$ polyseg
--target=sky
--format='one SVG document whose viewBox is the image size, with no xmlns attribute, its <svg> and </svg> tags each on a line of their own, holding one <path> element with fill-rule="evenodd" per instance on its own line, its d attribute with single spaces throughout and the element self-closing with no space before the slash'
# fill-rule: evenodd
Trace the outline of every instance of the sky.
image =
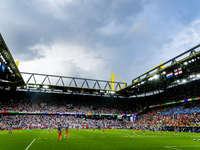
<svg viewBox="0 0 200 150">
<path fill-rule="evenodd" d="M 32 1 L 22 0 L 2 0 L 0 7 L 0 31 L 15 61 L 19 61 L 19 71 L 25 72 L 67 76 L 104 80 L 110 80 L 112 72 L 130 85 L 132 80 L 152 68 L 163 62 L 165 62 L 174 57 L 199 44 L 200 44 L 200 14 L 199 12 L 200 0 L 36 0 Z"/>
</svg>

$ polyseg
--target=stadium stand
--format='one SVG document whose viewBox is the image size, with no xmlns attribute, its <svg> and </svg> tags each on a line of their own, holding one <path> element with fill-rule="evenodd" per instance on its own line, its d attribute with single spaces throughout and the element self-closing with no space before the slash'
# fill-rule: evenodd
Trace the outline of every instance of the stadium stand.
<svg viewBox="0 0 200 150">
<path fill-rule="evenodd" d="M 178 126 L 182 127 L 188 127 L 183 131 L 188 131 L 190 127 L 195 127 L 195 131 L 198 131 L 200 115 L 200 101 L 192 101 L 184 103 L 173 104 L 155 108 L 149 108 L 148 106 L 157 104 L 170 102 L 200 96 L 199 89 L 199 82 L 194 81 L 187 84 L 167 89 L 165 92 L 150 96 L 134 98 L 116 98 L 112 99 L 104 97 L 99 97 L 75 95 L 57 94 L 43 93 L 21 92 L 17 91 L 12 93 L 4 91 L 0 92 L 2 98 L 0 102 L 0 112 L 6 111 L 11 112 L 31 112 L 34 114 L 8 114 L 2 113 L 0 120 L 1 124 L 5 126 L 5 128 L 11 124 L 16 128 L 26 128 L 30 125 L 34 128 L 44 128 L 50 126 L 56 127 L 59 120 L 64 124 L 69 123 L 72 127 L 77 124 L 81 127 L 83 126 L 89 128 L 106 125 L 106 128 L 115 127 L 121 127 L 130 125 L 130 121 L 128 116 L 125 116 L 120 120 L 113 116 L 104 116 L 103 114 L 137 113 L 142 107 L 148 107 L 138 115 L 136 121 L 130 126 L 147 127 L 145 128 L 161 126 L 173 131 L 173 127 Z M 49 115 L 39 115 L 36 113 L 44 113 L 47 112 L 71 112 L 71 115 L 59 115 L 53 114 Z M 102 114 L 102 116 L 94 116 L 93 113 Z M 85 113 L 85 115 L 74 115 L 78 113 Z"/>
<path fill-rule="evenodd" d="M 195 128 L 195 132 L 199 129 L 200 93 L 200 76 L 199 72 L 200 66 L 200 51 L 196 51 L 200 44 L 162 64 L 157 66 L 138 77 L 132 80 L 132 84 L 128 86 L 123 82 L 121 86 L 119 82 L 115 82 L 118 92 L 114 86 L 114 82 L 90 79 L 74 78 L 70 77 L 71 81 L 69 85 L 65 85 L 63 81 L 66 77 L 50 75 L 38 74 L 44 77 L 43 83 L 37 83 L 35 79 L 36 74 L 30 73 L 24 73 L 30 75 L 29 79 L 25 82 L 9 50 L 0 34 L 1 61 L 0 84 L 0 124 L 6 129 L 11 125 L 17 128 L 26 128 L 32 126 L 35 128 L 45 128 L 49 126 L 56 127 L 59 121 L 63 124 L 70 123 L 71 127 L 76 125 L 89 127 L 106 126 L 107 128 L 114 127 L 122 128 L 126 126 L 133 127 L 144 127 L 148 129 L 151 127 L 163 127 L 169 130 L 174 130 L 174 127 L 179 126 L 183 128 L 186 127 L 186 132 L 191 127 Z M 58 77 L 57 83 L 53 85 L 50 84 L 50 77 Z M 76 80 L 83 80 L 82 86 L 78 86 Z M 130 115 L 135 117 L 134 122 L 130 121 Z M 93 82 L 93 87 L 89 86 L 89 81 Z M 104 82 L 105 86 L 100 86 L 100 82 Z M 28 82 L 33 77 L 33 82 Z M 44 84 L 47 78 L 49 82 Z M 187 57 L 181 58 L 187 54 Z M 62 84 L 57 84 L 62 81 Z M 71 83 L 75 84 L 73 87 Z"/>
</svg>

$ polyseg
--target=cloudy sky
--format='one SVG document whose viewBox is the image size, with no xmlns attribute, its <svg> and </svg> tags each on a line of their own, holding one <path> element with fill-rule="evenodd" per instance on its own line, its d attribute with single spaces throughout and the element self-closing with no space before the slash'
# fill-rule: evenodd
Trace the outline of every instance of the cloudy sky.
<svg viewBox="0 0 200 150">
<path fill-rule="evenodd" d="M 110 80 L 111 73 L 115 74 L 125 81 L 130 84 L 132 79 L 138 76 L 159 64 L 168 60 L 200 43 L 200 14 L 199 12 L 200 0 L 31 0 L 2 0 L 0 6 L 0 31 L 4 38 L 13 56 L 15 61 L 19 61 L 19 71 L 25 72 L 49 74 L 96 79 Z"/>
</svg>

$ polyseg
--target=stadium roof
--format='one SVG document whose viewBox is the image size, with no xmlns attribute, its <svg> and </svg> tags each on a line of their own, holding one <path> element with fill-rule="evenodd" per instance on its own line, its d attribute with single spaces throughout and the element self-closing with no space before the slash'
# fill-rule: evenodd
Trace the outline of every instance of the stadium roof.
<svg viewBox="0 0 200 150">
<path fill-rule="evenodd" d="M 39 74 L 33 73 L 19 72 L 18 68 L 3 38 L 1 34 L 0 35 L 0 85 L 7 86 L 11 86 L 13 85 L 18 87 L 17 90 L 24 91 L 41 92 L 74 94 L 93 95 L 114 95 L 126 97 L 132 96 L 136 97 L 141 96 L 146 96 L 162 92 L 166 89 L 169 88 L 192 81 L 200 79 L 200 51 L 196 51 L 200 46 L 200 44 L 173 58 L 168 61 L 157 66 L 134 79 L 133 80 L 131 85 L 127 86 L 125 82 L 119 82 L 100 80 L 81 78 L 70 77 L 53 75 Z M 21 73 L 23 76 L 28 75 L 28 79 L 25 83 Z"/>
<path fill-rule="evenodd" d="M 1 84 L 5 85 L 9 85 L 13 84 L 19 86 L 23 85 L 25 84 L 20 72 L 19 71 L 17 66 L 7 46 L 0 32 L 0 69 L 0 74 Z"/>
<path fill-rule="evenodd" d="M 118 90 L 123 87 L 127 83 L 119 82 L 114 82 L 102 80 L 89 79 L 72 77 L 60 76 L 43 74 L 29 73 L 24 73 L 26 72 L 20 73 L 20 72 L 3 38 L 1 34 L 0 35 L 0 85 L 4 86 L 17 87 L 18 90 L 22 90 L 28 91 L 56 93 L 77 93 L 82 94 L 107 95 Z M 24 76 L 28 75 L 29 77 L 27 81 L 25 83 L 21 74 L 25 75 Z M 115 83 L 115 88 L 111 86 L 111 82 L 113 86 Z"/>
<path fill-rule="evenodd" d="M 32 73 L 21 72 L 22 75 L 28 79 L 25 81 L 26 85 L 21 87 L 16 88 L 20 91 L 24 91 L 41 92 L 56 93 L 73 94 L 79 94 L 83 95 L 87 94 L 92 95 L 90 94 L 97 95 L 106 95 L 113 94 L 127 84 L 123 82 L 118 82 L 92 79 L 80 78 L 63 76 L 53 75 L 42 74 Z M 114 88 L 112 90 L 111 83 L 114 84 Z"/>
<path fill-rule="evenodd" d="M 117 92 L 118 95 L 131 96 L 137 97 L 138 96 L 146 96 L 162 92 L 166 89 L 171 87 L 181 85 L 179 84 L 184 84 L 191 81 L 198 80 L 200 79 L 200 51 L 197 52 L 197 49 L 200 48 L 200 44 L 196 46 L 177 56 L 164 63 L 161 64 L 148 71 L 134 79 L 133 78 L 132 84 L 122 89 Z"/>
</svg>

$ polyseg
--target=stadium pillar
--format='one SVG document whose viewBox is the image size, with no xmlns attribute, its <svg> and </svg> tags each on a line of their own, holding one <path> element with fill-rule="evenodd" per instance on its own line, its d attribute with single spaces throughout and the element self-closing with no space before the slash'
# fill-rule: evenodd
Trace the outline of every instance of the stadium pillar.
<svg viewBox="0 0 200 150">
<path fill-rule="evenodd" d="M 16 65 L 18 68 L 19 63 L 20 62 L 16 61 Z"/>
<path fill-rule="evenodd" d="M 126 82 L 121 79 L 113 73 L 111 73 L 111 84 L 110 82 L 111 90 L 115 91 L 113 90 L 115 90 L 114 87 L 114 81 L 116 80 L 115 77 L 119 79 L 120 80 L 125 83 L 121 88 L 119 86 L 119 90 L 124 88 L 127 84 Z"/>
</svg>

